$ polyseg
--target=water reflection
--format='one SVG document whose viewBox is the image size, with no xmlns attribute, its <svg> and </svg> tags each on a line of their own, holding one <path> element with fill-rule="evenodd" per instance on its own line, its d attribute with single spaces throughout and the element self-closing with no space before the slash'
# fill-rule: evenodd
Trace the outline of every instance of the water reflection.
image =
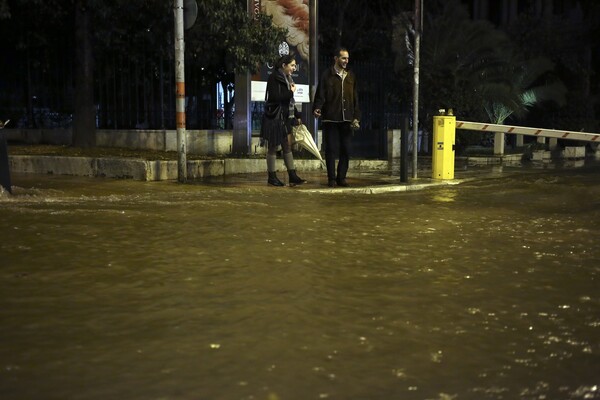
<svg viewBox="0 0 600 400">
<path fill-rule="evenodd" d="M 436 193 L 433 198 L 435 201 L 442 202 L 451 202 L 455 201 L 455 197 L 457 196 L 457 191 L 452 189 L 440 189 L 436 191 Z"/>
<path fill-rule="evenodd" d="M 2 257 L 0 356 L 0 392 L 7 398 L 51 398 L 204 399 L 598 399 L 600 305 L 597 294 L 600 184 L 597 169 L 559 170 L 513 175 L 414 192 L 373 195 L 334 195 L 250 188 L 225 188 L 157 182 L 149 183 L 53 177 L 15 177 L 15 197 L 0 197 L 0 253 Z"/>
</svg>

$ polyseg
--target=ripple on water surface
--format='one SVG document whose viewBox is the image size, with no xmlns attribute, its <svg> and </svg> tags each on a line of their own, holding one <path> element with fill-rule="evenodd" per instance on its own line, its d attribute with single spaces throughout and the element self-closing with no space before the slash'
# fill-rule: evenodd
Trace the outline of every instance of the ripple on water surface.
<svg viewBox="0 0 600 400">
<path fill-rule="evenodd" d="M 100 181 L 96 189 L 55 178 L 43 188 L 31 189 L 17 182 L 15 197 L 1 196 L 0 247 L 3 268 L 0 301 L 2 311 L 0 391 L 15 398 L 38 398 L 43 393 L 53 393 L 58 398 L 184 398 L 299 399 L 318 398 L 487 399 L 600 398 L 597 384 L 599 309 L 596 283 L 600 265 L 594 246 L 599 237 L 597 199 L 582 194 L 600 194 L 598 182 L 583 172 L 571 176 L 532 176 L 479 182 L 419 192 L 378 195 L 335 195 L 123 182 Z"/>
</svg>

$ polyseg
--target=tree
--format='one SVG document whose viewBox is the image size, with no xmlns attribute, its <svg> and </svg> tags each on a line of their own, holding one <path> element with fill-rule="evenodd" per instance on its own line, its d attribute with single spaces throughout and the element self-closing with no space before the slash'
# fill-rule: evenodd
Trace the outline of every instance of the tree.
<svg viewBox="0 0 600 400">
<path fill-rule="evenodd" d="M 61 53 L 73 61 L 74 83 L 73 144 L 82 147 L 89 147 L 95 144 L 94 60 L 104 52 L 120 47 L 119 38 L 128 35 L 128 31 L 132 31 L 131 36 L 135 41 L 140 35 L 147 40 L 151 35 L 150 26 L 165 24 L 168 8 L 164 7 L 164 2 L 157 0 L 148 1 L 136 0 L 127 1 L 89 0 L 71 0 L 67 1 L 51 0 L 15 0 L 11 6 L 12 24 L 9 34 L 13 36 L 17 48 L 28 55 L 27 60 L 45 60 L 49 58 L 37 57 L 39 53 L 49 54 L 60 49 Z M 33 107 L 30 103 L 28 108 L 32 114 Z M 31 102 L 32 95 L 28 95 L 28 101 Z M 29 121 L 36 121 L 31 115 Z"/>
<path fill-rule="evenodd" d="M 564 105 L 566 101 L 565 96 L 567 90 L 563 82 L 557 79 L 554 72 L 554 63 L 543 57 L 539 57 L 521 61 L 515 60 L 510 65 L 510 69 L 507 73 L 511 80 L 512 86 L 516 92 L 520 92 L 518 101 L 513 108 L 508 107 L 504 104 L 491 101 L 487 101 L 484 106 L 490 122 L 497 124 L 503 124 L 506 119 L 514 115 L 521 118 L 533 107 L 537 106 L 547 101 L 553 102 L 560 106 Z"/>
<path fill-rule="evenodd" d="M 598 95 L 598 75 L 593 72 L 600 68 L 598 54 L 600 47 L 600 6 L 596 1 L 574 1 L 571 8 L 565 9 L 563 15 L 547 15 L 540 19 L 524 13 L 506 29 L 520 53 L 532 57 L 542 57 L 551 61 L 555 66 L 555 72 L 566 85 L 565 97 L 569 100 L 563 104 L 548 106 L 544 113 L 539 113 L 537 122 L 557 129 L 582 130 L 595 132 L 600 129 L 600 124 L 595 116 L 600 106 Z"/>
<path fill-rule="evenodd" d="M 46 59 L 57 56 L 55 48 L 68 49 L 68 42 L 59 40 L 58 37 L 65 32 L 64 25 L 58 22 L 65 16 L 53 10 L 54 1 L 41 2 L 37 4 L 32 4 L 19 0 L 15 0 L 9 3 L 5 2 L 0 8 L 6 9 L 5 18 L 0 25 L 0 44 L 3 49 L 3 60 L 8 68 L 2 72 L 1 78 L 5 81 L 19 82 L 21 86 L 15 87 L 3 96 L 10 108 L 18 104 L 26 109 L 29 126 L 35 126 L 37 118 L 34 112 L 36 97 L 40 95 L 33 83 L 32 74 L 37 71 L 48 69 Z"/>
<path fill-rule="evenodd" d="M 76 146 L 87 147 L 95 145 L 94 61 L 110 54 L 120 54 L 132 59 L 173 54 L 173 19 L 172 2 L 163 0 L 14 0 L 15 6 L 9 11 L 18 13 L 19 18 L 11 18 L 12 27 L 6 29 L 23 51 L 32 51 L 37 48 L 52 49 L 59 43 L 73 43 L 74 77 L 75 102 L 74 107 L 73 142 Z M 219 80 L 225 75 L 238 71 L 251 69 L 270 58 L 283 32 L 271 27 L 267 17 L 259 16 L 255 22 L 246 12 L 245 2 L 241 0 L 207 0 L 199 2 L 201 19 L 188 34 L 186 41 L 188 52 L 193 60 L 202 65 Z M 7 0 L 0 0 L 0 8 L 4 4 Z"/>
<path fill-rule="evenodd" d="M 7 0 L 0 0 L 0 20 L 9 18 L 10 16 L 10 9 Z"/>
<path fill-rule="evenodd" d="M 257 71 L 260 65 L 272 60 L 278 53 L 278 45 L 285 40 L 287 31 L 273 26 L 271 17 L 260 13 L 254 17 L 249 16 L 246 7 L 246 0 L 205 0 L 198 3 L 199 15 L 203 16 L 203 20 L 186 33 L 186 51 L 193 63 L 201 69 L 215 83 L 220 82 L 225 92 L 234 81 L 236 73 L 249 71 L 253 73 Z M 225 103 L 225 115 L 230 116 L 233 101 Z"/>
<path fill-rule="evenodd" d="M 510 116 L 522 117 L 532 107 L 546 100 L 564 101 L 564 88 L 553 73 L 553 63 L 542 57 L 527 59 L 522 56 L 506 34 L 488 22 L 471 20 L 465 7 L 453 0 L 432 7 L 426 16 L 421 52 L 421 93 L 423 108 L 422 115 L 427 119 L 436 114 L 438 108 L 451 108 L 463 119 L 478 121 L 502 122 Z M 410 77 L 409 69 L 413 67 L 409 20 L 406 15 L 399 15 L 397 20 L 400 27 L 395 37 L 396 67 L 401 76 Z M 407 80 L 404 86 L 411 87 Z"/>
<path fill-rule="evenodd" d="M 322 54 L 330 55 L 338 47 L 342 45 L 349 48 L 352 58 L 363 60 L 373 59 L 378 61 L 389 59 L 391 55 L 391 40 L 393 28 L 393 17 L 402 11 L 412 10 L 415 0 L 371 0 L 367 2 L 344 0 L 328 0 L 319 2 L 319 47 Z"/>
</svg>

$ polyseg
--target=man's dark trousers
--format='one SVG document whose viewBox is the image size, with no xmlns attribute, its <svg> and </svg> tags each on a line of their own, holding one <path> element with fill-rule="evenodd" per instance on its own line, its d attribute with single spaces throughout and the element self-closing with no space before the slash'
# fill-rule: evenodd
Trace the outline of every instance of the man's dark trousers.
<svg viewBox="0 0 600 400">
<path fill-rule="evenodd" d="M 339 153 L 339 160 L 337 170 L 337 180 L 341 181 L 345 180 L 349 165 L 352 131 L 350 122 L 323 122 L 323 137 L 325 148 L 325 155 L 328 180 L 336 180 L 335 160 Z"/>
</svg>

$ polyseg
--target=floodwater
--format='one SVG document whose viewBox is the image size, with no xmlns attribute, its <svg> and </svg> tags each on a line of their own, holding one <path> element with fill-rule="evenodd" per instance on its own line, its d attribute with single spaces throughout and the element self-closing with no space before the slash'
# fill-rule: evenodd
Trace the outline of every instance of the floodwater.
<svg viewBox="0 0 600 400">
<path fill-rule="evenodd" d="M 335 399 L 535 399 L 600 399 L 600 246 L 600 171 L 599 167 L 532 171 L 419 191 L 371 195 L 324 193 L 262 187 L 235 187 L 26 175 L 13 177 L 14 196 L 0 195 L 0 399 L 255 399 L 274 400 Z"/>
</svg>

